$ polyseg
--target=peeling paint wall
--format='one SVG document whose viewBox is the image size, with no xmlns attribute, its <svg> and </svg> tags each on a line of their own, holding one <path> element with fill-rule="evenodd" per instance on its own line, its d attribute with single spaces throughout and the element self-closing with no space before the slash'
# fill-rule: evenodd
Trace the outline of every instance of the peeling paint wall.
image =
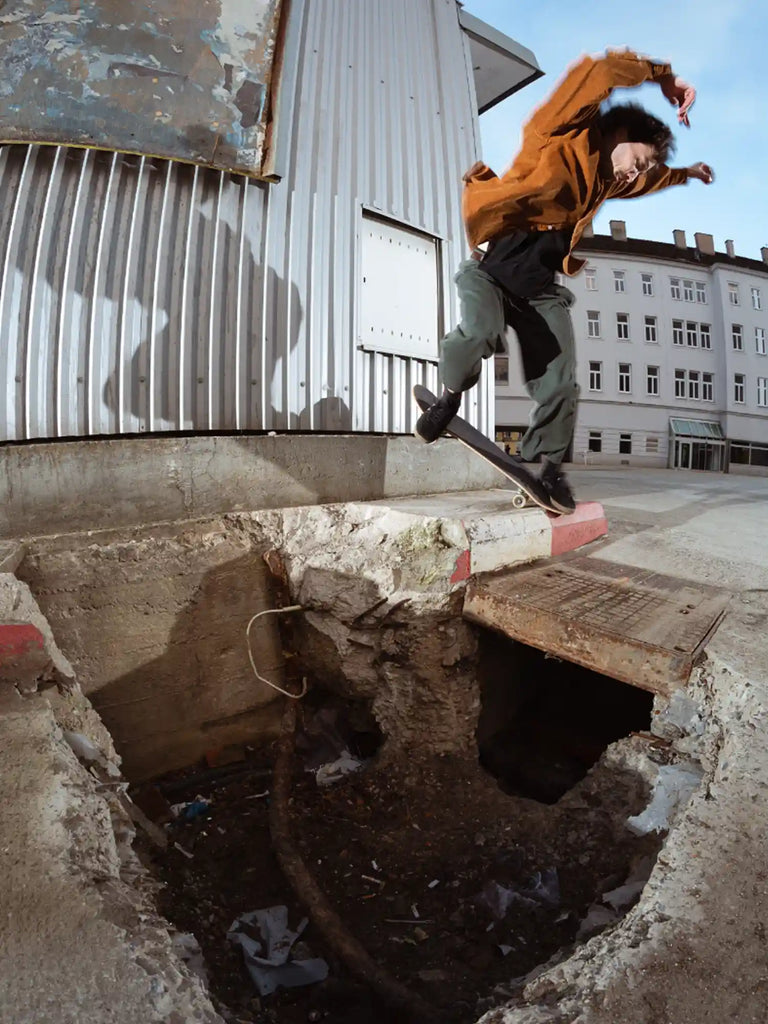
<svg viewBox="0 0 768 1024">
<path fill-rule="evenodd" d="M 74 144 L 175 158 L 250 174 L 259 172 L 265 135 L 266 106 L 282 0 L 151 0 L 139 6 L 122 0 L 19 0 L 0 3 L 0 140 Z"/>
</svg>

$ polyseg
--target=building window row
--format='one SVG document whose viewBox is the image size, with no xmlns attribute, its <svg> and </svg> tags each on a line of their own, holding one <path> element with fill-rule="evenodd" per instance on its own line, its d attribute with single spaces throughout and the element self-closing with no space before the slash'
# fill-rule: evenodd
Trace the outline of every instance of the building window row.
<svg viewBox="0 0 768 1024">
<path fill-rule="evenodd" d="M 675 398 L 697 400 L 714 402 L 714 373 L 705 371 L 675 369 Z M 632 367 L 630 363 L 619 362 L 617 366 L 617 390 L 619 394 L 632 394 Z M 660 367 L 656 365 L 646 365 L 646 395 L 657 398 L 660 394 L 661 386 Z M 599 392 L 603 391 L 603 365 L 601 361 L 589 361 L 589 392 Z"/>
<path fill-rule="evenodd" d="M 625 271 L 617 270 L 613 270 L 613 290 L 617 293 L 627 293 L 627 275 Z M 643 296 L 653 297 L 655 293 L 653 275 L 650 273 L 641 273 L 641 288 Z M 596 268 L 589 267 L 585 269 L 585 286 L 587 291 L 598 291 L 598 286 L 597 272 Z"/>
<path fill-rule="evenodd" d="M 714 402 L 714 375 L 710 372 L 705 372 L 694 370 L 689 370 L 677 368 L 674 372 L 675 390 L 675 398 L 685 400 L 698 400 L 710 402 Z"/>
<path fill-rule="evenodd" d="M 706 283 L 701 281 L 695 281 L 691 279 L 682 279 L 678 277 L 670 277 L 670 294 L 673 300 L 682 300 L 688 302 L 707 303 L 707 298 Z"/>
<path fill-rule="evenodd" d="M 741 305 L 739 285 L 735 282 L 728 282 L 728 297 L 730 305 L 737 306 Z M 751 286 L 750 291 L 752 308 L 758 311 L 762 311 L 762 304 L 761 289 L 756 286 Z"/>
<path fill-rule="evenodd" d="M 733 401 L 737 404 L 744 404 L 746 401 L 746 375 L 743 373 L 735 373 L 733 379 Z M 758 407 L 768 408 L 768 377 L 757 377 L 756 384 L 756 403 Z"/>
<path fill-rule="evenodd" d="M 588 452 L 600 454 L 603 450 L 603 430 L 588 430 L 587 447 Z M 633 455 L 633 433 L 619 433 L 618 446 L 619 455 Z M 658 436 L 646 435 L 645 440 L 645 454 L 657 454 L 659 450 L 659 440 Z"/>
<path fill-rule="evenodd" d="M 766 342 L 766 331 L 764 327 L 757 325 L 754 329 L 754 338 L 755 352 L 760 355 L 767 355 Z M 734 351 L 744 351 L 744 332 L 743 325 L 734 323 L 731 326 L 732 346 Z"/>
<path fill-rule="evenodd" d="M 702 304 L 708 301 L 706 282 L 676 277 L 669 277 L 670 293 L 673 300 Z M 622 270 L 612 270 L 614 293 L 627 293 L 627 273 Z M 644 272 L 640 274 L 642 296 L 652 297 L 655 295 L 653 274 Z M 598 291 L 597 269 L 591 267 L 585 269 L 585 286 L 587 291 Z M 738 282 L 728 282 L 728 302 L 735 307 L 740 305 L 740 294 Z M 750 286 L 752 308 L 759 311 L 763 309 L 760 287 Z"/>
<path fill-rule="evenodd" d="M 672 337 L 673 345 L 680 346 L 697 347 L 708 350 L 712 348 L 711 335 L 711 324 L 673 319 L 672 324 Z"/>
<path fill-rule="evenodd" d="M 707 350 L 712 349 L 711 325 L 707 323 L 672 319 L 672 345 L 701 348 Z M 618 341 L 630 341 L 630 315 L 624 312 L 616 312 L 616 336 Z M 587 338 L 597 339 L 601 337 L 601 321 L 600 310 L 587 310 Z M 658 343 L 659 339 L 657 316 L 646 315 L 643 319 L 645 343 Z M 761 351 L 758 342 L 758 332 L 762 332 L 763 355 L 765 352 L 765 330 L 757 327 L 755 337 L 757 350 Z"/>
</svg>

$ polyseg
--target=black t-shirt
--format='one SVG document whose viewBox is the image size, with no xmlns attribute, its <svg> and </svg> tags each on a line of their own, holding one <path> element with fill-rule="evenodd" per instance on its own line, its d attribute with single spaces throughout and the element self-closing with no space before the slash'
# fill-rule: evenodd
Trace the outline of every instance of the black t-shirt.
<svg viewBox="0 0 768 1024">
<path fill-rule="evenodd" d="M 528 298 L 541 292 L 553 284 L 555 273 L 561 270 L 563 260 L 570 248 L 571 230 L 567 229 L 528 232 L 518 231 L 490 242 L 488 250 L 481 263 L 482 268 L 491 276 L 512 296 Z"/>
</svg>

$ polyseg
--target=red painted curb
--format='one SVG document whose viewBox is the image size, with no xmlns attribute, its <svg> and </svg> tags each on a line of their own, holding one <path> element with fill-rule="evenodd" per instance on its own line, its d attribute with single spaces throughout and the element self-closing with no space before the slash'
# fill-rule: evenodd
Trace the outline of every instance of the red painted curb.
<svg viewBox="0 0 768 1024">
<path fill-rule="evenodd" d="M 14 623 L 12 624 L 0 624 L 0 664 L 17 661 L 33 651 L 44 651 L 44 639 L 37 627 L 28 623 Z"/>
<path fill-rule="evenodd" d="M 551 555 L 555 556 L 577 548 L 607 534 L 608 530 L 607 518 L 601 504 L 597 502 L 586 502 L 577 505 L 576 511 L 571 514 L 551 518 Z"/>
<path fill-rule="evenodd" d="M 458 583 L 468 579 L 471 574 L 471 554 L 470 549 L 465 549 L 457 558 L 455 564 L 455 569 L 450 579 L 451 584 Z"/>
</svg>

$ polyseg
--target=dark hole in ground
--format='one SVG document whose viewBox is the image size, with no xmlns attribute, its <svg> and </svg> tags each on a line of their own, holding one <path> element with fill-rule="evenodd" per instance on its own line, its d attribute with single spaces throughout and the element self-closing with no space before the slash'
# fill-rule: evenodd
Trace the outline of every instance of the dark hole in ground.
<svg viewBox="0 0 768 1024">
<path fill-rule="evenodd" d="M 472 757 L 427 757 L 414 750 L 394 761 L 372 759 L 365 768 L 323 789 L 301 763 L 293 779 L 292 838 L 317 882 L 350 931 L 380 967 L 435 1007 L 444 1024 L 468 1024 L 512 994 L 511 979 L 520 978 L 560 949 L 589 936 L 583 926 L 595 901 L 627 880 L 640 864 L 653 864 L 660 837 L 636 837 L 623 827 L 627 815 L 640 812 L 648 800 L 647 785 L 622 763 L 600 764 L 582 784 L 553 807 L 505 794 Z M 402 1019 L 352 978 L 312 924 L 303 935 L 307 956 L 326 958 L 331 972 L 325 982 L 259 997 L 245 968 L 241 950 L 227 941 L 226 932 L 241 913 L 284 904 L 294 929 L 305 912 L 278 868 L 268 829 L 271 750 L 251 751 L 220 770 L 201 765 L 160 780 L 136 796 L 157 820 L 168 819 L 167 804 L 193 801 L 199 795 L 211 802 L 204 814 L 167 823 L 170 841 L 165 853 L 152 853 L 161 882 L 160 909 L 181 932 L 193 932 L 202 947 L 214 1001 L 226 1020 L 251 1024 L 299 1024 L 312 1019 L 335 1024 L 399 1024 Z M 335 755 L 334 729 L 363 755 L 377 750 L 379 736 L 364 705 L 347 705 L 315 690 L 304 708 L 304 730 L 296 745 L 309 761 L 316 760 L 321 746 L 328 743 L 327 756 Z"/>
<path fill-rule="evenodd" d="M 649 730 L 654 695 L 575 664 L 548 656 L 544 652 L 490 631 L 482 631 L 479 675 L 482 704 L 477 733 L 480 764 L 497 779 L 504 792 L 552 805 L 585 776 L 610 743 L 636 732 Z"/>
</svg>

